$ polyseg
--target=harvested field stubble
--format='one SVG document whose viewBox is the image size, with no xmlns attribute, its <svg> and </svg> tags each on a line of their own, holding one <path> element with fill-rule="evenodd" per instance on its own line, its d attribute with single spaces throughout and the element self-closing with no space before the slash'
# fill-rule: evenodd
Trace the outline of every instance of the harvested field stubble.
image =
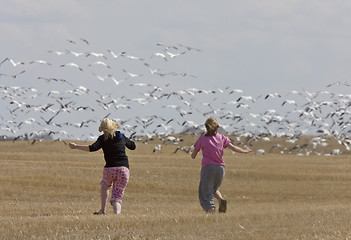
<svg viewBox="0 0 351 240">
<path fill-rule="evenodd" d="M 228 213 L 209 215 L 202 211 L 197 198 L 201 156 L 194 160 L 187 154 L 183 152 L 172 153 L 178 145 L 168 144 L 162 147 L 162 151 L 153 152 L 154 143 L 147 144 L 137 143 L 137 151 L 128 151 L 131 169 L 131 178 L 126 190 L 121 215 L 116 216 L 112 214 L 112 209 L 108 207 L 106 216 L 95 216 L 91 213 L 100 208 L 99 184 L 104 163 L 102 152 L 90 153 L 73 150 L 61 142 L 44 141 L 33 144 L 19 141 L 14 143 L 10 142 L 1 142 L 0 153 L 1 210 L 0 217 L 0 239 L 351 239 L 350 221 L 351 215 L 351 160 L 349 155 L 331 156 L 302 156 L 274 153 L 262 155 L 248 154 L 232 154 L 229 150 L 225 150 L 226 174 L 220 191 L 228 201 Z"/>
</svg>

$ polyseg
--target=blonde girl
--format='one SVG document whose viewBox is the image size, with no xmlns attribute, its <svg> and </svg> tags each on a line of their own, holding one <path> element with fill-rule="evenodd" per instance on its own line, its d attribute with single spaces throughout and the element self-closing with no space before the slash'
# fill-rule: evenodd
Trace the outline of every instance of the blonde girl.
<svg viewBox="0 0 351 240">
<path fill-rule="evenodd" d="M 93 152 L 102 148 L 104 154 L 105 164 L 103 171 L 103 176 L 100 183 L 101 189 L 101 209 L 93 214 L 100 215 L 106 213 L 106 205 L 109 193 L 109 190 L 112 186 L 112 191 L 110 200 L 111 206 L 112 204 L 114 214 L 121 214 L 122 199 L 127 183 L 128 183 L 130 174 L 129 169 L 129 161 L 125 149 L 126 147 L 131 150 L 137 149 L 135 143 L 126 137 L 119 131 L 117 131 L 119 125 L 110 119 L 106 118 L 101 121 L 101 123 L 98 130 L 104 134 L 101 134 L 93 144 L 89 145 L 80 145 L 70 142 L 68 146 L 72 149 L 76 149 L 89 152 Z"/>
</svg>

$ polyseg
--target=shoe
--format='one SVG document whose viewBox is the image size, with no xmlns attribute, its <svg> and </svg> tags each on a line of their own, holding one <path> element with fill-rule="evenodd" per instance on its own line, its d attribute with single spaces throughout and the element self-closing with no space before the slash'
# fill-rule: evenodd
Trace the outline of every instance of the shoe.
<svg viewBox="0 0 351 240">
<path fill-rule="evenodd" d="M 220 202 L 219 207 L 219 213 L 225 213 L 226 212 L 227 204 L 227 200 L 222 199 Z"/>
<path fill-rule="evenodd" d="M 100 211 L 96 211 L 92 214 L 97 215 L 104 215 L 106 214 Z"/>
</svg>

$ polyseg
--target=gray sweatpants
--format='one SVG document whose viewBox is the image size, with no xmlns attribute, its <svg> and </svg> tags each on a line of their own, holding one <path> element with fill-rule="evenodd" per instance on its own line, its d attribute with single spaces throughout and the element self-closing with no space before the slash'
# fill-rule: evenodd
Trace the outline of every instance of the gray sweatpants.
<svg viewBox="0 0 351 240">
<path fill-rule="evenodd" d="M 202 167 L 201 171 L 199 187 L 199 197 L 200 203 L 203 209 L 206 211 L 213 207 L 215 207 L 214 198 L 214 194 L 218 189 L 221 185 L 223 178 L 225 174 L 225 170 L 224 166 L 217 165 L 211 164 L 209 164 L 203 167 Z"/>
</svg>

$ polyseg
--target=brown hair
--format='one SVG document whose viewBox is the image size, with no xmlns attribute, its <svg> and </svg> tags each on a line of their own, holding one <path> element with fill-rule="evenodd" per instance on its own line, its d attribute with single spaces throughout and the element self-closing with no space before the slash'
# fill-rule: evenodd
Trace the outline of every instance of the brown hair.
<svg viewBox="0 0 351 240">
<path fill-rule="evenodd" d="M 207 132 L 206 131 L 205 136 L 215 136 L 219 127 L 219 125 L 216 119 L 217 118 L 211 117 L 206 120 L 205 125 Z"/>
<path fill-rule="evenodd" d="M 119 128 L 119 125 L 111 120 L 112 119 L 104 118 L 101 122 L 99 128 L 100 133 L 102 130 L 104 134 L 104 138 L 105 142 L 108 138 L 113 138 L 115 135 L 115 130 Z"/>
</svg>

